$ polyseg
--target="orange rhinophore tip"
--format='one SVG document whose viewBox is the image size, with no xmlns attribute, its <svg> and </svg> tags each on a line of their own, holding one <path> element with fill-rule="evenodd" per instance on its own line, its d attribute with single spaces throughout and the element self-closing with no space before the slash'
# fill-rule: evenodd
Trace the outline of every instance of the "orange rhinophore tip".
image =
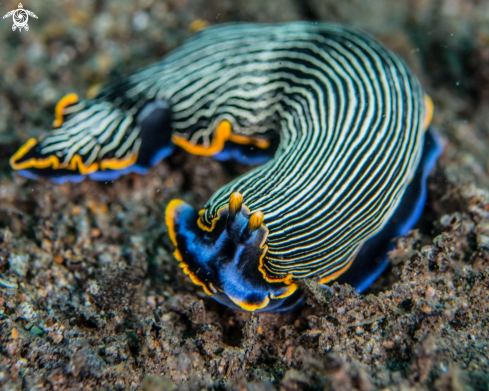
<svg viewBox="0 0 489 391">
<path fill-rule="evenodd" d="M 243 197 L 241 193 L 237 192 L 233 192 L 230 197 L 229 202 L 229 215 L 234 216 L 241 211 L 241 207 L 243 202 Z"/>
<path fill-rule="evenodd" d="M 72 93 L 65 96 L 61 99 L 59 101 L 56 106 L 55 111 L 55 121 L 53 122 L 53 126 L 56 127 L 60 127 L 63 123 L 64 122 L 63 115 L 63 111 L 66 107 L 77 103 L 79 99 L 77 94 L 76 93 Z"/>
<path fill-rule="evenodd" d="M 264 219 L 264 215 L 262 211 L 257 211 L 250 215 L 248 225 L 248 229 L 251 233 L 252 232 L 256 231 L 262 224 Z"/>
</svg>

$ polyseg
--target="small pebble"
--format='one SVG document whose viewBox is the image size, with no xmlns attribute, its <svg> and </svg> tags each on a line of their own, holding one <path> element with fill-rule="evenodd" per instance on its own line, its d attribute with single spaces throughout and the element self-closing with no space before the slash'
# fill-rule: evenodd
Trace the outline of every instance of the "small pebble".
<svg viewBox="0 0 489 391">
<path fill-rule="evenodd" d="M 58 344 L 62 342 L 64 337 L 63 336 L 63 332 L 61 330 L 57 330 L 53 332 L 51 336 L 54 342 L 58 343 Z"/>
<path fill-rule="evenodd" d="M 0 276 L 0 287 L 15 289 L 18 289 L 18 284 L 5 279 Z"/>
<path fill-rule="evenodd" d="M 31 333 L 36 335 L 41 336 L 43 333 L 43 331 L 38 327 L 34 325 L 30 330 Z"/>
<path fill-rule="evenodd" d="M 63 256 L 59 253 L 53 257 L 53 261 L 58 264 L 62 264 L 64 261 L 64 260 Z"/>
<path fill-rule="evenodd" d="M 152 309 L 156 309 L 157 303 L 154 295 L 151 295 L 147 297 L 147 303 Z"/>
<path fill-rule="evenodd" d="M 89 290 L 92 295 L 97 295 L 100 291 L 100 287 L 96 280 L 90 280 L 89 283 Z"/>
<path fill-rule="evenodd" d="M 108 208 L 106 204 L 102 202 L 90 200 L 88 203 L 88 206 L 91 212 L 95 214 L 101 214 L 103 215 L 108 214 Z"/>
<path fill-rule="evenodd" d="M 14 339 L 15 339 L 19 338 L 19 333 L 16 328 L 13 328 L 11 332 L 11 338 Z"/>
<path fill-rule="evenodd" d="M 167 313 L 165 314 L 161 317 L 161 321 L 163 322 L 167 322 L 171 320 L 171 318 L 172 318 L 170 314 Z"/>
<path fill-rule="evenodd" d="M 133 27 L 135 31 L 141 31 L 145 30 L 148 26 L 149 22 L 149 17 L 148 13 L 143 11 L 139 11 L 133 16 L 132 23 Z"/>
<path fill-rule="evenodd" d="M 429 306 L 425 306 L 422 310 L 424 313 L 429 314 L 431 313 L 431 308 Z"/>
<path fill-rule="evenodd" d="M 15 254 L 11 253 L 9 257 L 9 264 L 13 271 L 18 275 L 24 278 L 27 274 L 28 268 L 28 264 L 30 259 L 29 255 L 25 254 Z"/>
<path fill-rule="evenodd" d="M 384 341 L 382 344 L 383 347 L 389 349 L 390 349 L 394 348 L 395 344 L 393 341 Z"/>
<path fill-rule="evenodd" d="M 26 302 L 22 302 L 17 308 L 17 312 L 19 316 L 26 320 L 30 322 L 34 320 L 36 317 L 36 312 L 30 303 Z"/>
<path fill-rule="evenodd" d="M 434 288 L 430 287 L 429 286 L 426 290 L 425 295 L 426 297 L 430 297 L 430 298 L 435 296 L 436 292 L 436 290 Z"/>
</svg>

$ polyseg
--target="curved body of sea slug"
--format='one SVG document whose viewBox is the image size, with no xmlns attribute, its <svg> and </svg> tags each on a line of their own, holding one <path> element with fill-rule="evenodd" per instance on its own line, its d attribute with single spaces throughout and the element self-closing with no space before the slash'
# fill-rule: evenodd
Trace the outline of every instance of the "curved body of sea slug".
<svg viewBox="0 0 489 391">
<path fill-rule="evenodd" d="M 429 126 L 433 109 L 431 101 L 423 92 L 417 79 L 398 57 L 371 37 L 352 28 L 329 24 L 290 23 L 281 25 L 230 24 L 206 29 L 157 63 L 105 88 L 94 99 L 81 101 L 73 94 L 62 99 L 56 109 L 55 131 L 42 140 L 30 139 L 11 159 L 11 166 L 29 178 L 47 177 L 57 183 L 84 179 L 111 180 L 127 172 L 144 173 L 179 146 L 192 154 L 212 156 L 219 160 L 233 159 L 258 166 L 217 191 L 199 213 L 181 200 L 173 200 L 167 207 L 166 221 L 177 259 L 190 279 L 218 301 L 231 307 L 251 311 L 288 311 L 302 302 L 298 279 L 318 276 L 323 284 L 333 280 L 351 283 L 360 291 L 366 288 L 385 267 L 387 250 L 393 237 L 403 234 L 414 225 L 425 203 L 427 176 L 441 150 L 439 141 Z"/>
</svg>

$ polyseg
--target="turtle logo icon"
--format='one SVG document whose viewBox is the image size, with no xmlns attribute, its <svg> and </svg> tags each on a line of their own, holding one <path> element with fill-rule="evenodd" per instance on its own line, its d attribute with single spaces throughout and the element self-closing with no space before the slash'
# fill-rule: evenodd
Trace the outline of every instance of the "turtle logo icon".
<svg viewBox="0 0 489 391">
<path fill-rule="evenodd" d="M 18 9 L 9 12 L 3 16 L 3 19 L 12 16 L 13 20 L 12 30 L 14 31 L 18 28 L 21 33 L 23 27 L 27 31 L 29 30 L 28 21 L 29 16 L 33 17 L 37 19 L 38 17 L 33 12 L 24 9 L 22 3 L 19 2 Z"/>
</svg>

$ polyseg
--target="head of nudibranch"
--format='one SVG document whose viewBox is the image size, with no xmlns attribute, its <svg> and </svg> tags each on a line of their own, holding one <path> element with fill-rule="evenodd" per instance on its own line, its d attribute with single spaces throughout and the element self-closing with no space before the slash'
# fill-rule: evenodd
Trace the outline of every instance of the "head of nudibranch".
<svg viewBox="0 0 489 391">
<path fill-rule="evenodd" d="M 171 200 L 166 211 L 166 221 L 171 239 L 176 248 L 174 254 L 184 271 L 194 283 L 201 286 L 205 292 L 221 303 L 233 308 L 251 311 L 288 311 L 300 301 L 301 294 L 296 283 L 288 280 L 272 281 L 261 266 L 266 255 L 268 230 L 264 223 L 264 214 L 260 211 L 251 212 L 243 202 L 243 196 L 238 192 L 233 192 L 227 205 L 219 209 L 210 226 L 205 224 L 200 213 L 181 200 Z"/>
</svg>

